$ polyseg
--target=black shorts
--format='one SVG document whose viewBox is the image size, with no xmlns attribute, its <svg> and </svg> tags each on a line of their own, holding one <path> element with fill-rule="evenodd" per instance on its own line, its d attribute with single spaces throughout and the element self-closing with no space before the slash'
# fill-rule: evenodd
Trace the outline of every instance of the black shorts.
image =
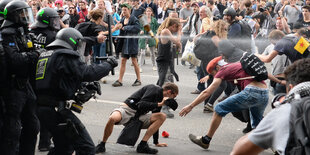
<svg viewBox="0 0 310 155">
<path fill-rule="evenodd" d="M 137 58 L 137 54 L 124 54 L 122 53 L 121 57 L 124 58 L 129 59 L 130 57 L 135 58 Z"/>
</svg>

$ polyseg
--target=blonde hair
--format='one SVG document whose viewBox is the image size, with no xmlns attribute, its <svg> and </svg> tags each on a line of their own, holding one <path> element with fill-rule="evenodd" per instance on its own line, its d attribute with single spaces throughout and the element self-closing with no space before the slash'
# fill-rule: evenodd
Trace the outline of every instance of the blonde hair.
<svg viewBox="0 0 310 155">
<path fill-rule="evenodd" d="M 218 37 L 222 39 L 226 39 L 227 38 L 228 30 L 227 32 L 228 23 L 223 20 L 218 20 L 214 22 L 212 28 L 213 26 L 213 29 Z"/>
<path fill-rule="evenodd" d="M 171 26 L 176 25 L 174 24 L 180 25 L 180 20 L 178 18 L 174 18 L 168 17 L 168 19 L 167 17 L 159 27 L 157 33 L 158 37 L 160 35 L 162 30 Z"/>
</svg>

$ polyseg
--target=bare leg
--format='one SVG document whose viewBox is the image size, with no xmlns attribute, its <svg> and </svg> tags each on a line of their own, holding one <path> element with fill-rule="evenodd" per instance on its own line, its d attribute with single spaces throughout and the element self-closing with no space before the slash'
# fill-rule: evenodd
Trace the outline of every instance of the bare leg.
<svg viewBox="0 0 310 155">
<path fill-rule="evenodd" d="M 139 64 L 140 69 L 144 63 L 145 59 L 145 57 L 146 49 L 140 49 L 140 56 L 139 61 L 140 63 Z"/>
<path fill-rule="evenodd" d="M 103 142 L 106 142 L 110 136 L 113 130 L 113 128 L 115 124 L 116 123 L 120 121 L 121 121 L 122 117 L 120 112 L 118 111 L 114 111 L 110 116 L 108 121 L 105 127 L 103 138 Z"/>
<path fill-rule="evenodd" d="M 121 82 L 122 82 L 123 77 L 126 69 L 126 65 L 127 59 L 122 57 L 121 60 L 120 72 L 118 81 Z"/>
<path fill-rule="evenodd" d="M 211 124 L 208 131 L 207 136 L 211 138 L 212 138 L 214 134 L 219 126 L 222 120 L 222 117 L 220 116 L 215 112 L 214 112 L 212 117 Z"/>
<path fill-rule="evenodd" d="M 140 72 L 137 60 L 137 58 L 133 57 L 131 58 L 132 62 L 132 63 L 134 67 L 136 75 L 138 80 L 141 81 L 140 76 Z M 144 62 L 139 62 L 142 63 Z"/>
<path fill-rule="evenodd" d="M 151 124 L 148 128 L 142 140 L 143 141 L 148 141 L 151 136 L 157 131 L 166 119 L 166 115 L 163 113 L 154 113 L 153 115 L 152 113 L 151 120 Z"/>
</svg>

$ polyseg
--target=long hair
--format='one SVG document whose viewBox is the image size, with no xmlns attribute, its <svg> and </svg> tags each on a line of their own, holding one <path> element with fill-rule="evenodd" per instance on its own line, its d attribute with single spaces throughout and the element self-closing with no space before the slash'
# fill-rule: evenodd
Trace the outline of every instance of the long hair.
<svg viewBox="0 0 310 155">
<path fill-rule="evenodd" d="M 213 27 L 214 30 L 217 36 L 222 39 L 227 38 L 228 30 L 227 32 L 228 23 L 223 20 L 218 20 L 214 22 L 212 27 Z"/>
<path fill-rule="evenodd" d="M 160 35 L 162 30 L 176 24 L 178 25 L 180 24 L 180 20 L 178 18 L 174 18 L 168 17 L 168 19 L 167 17 L 159 27 L 157 33 L 158 37 Z"/>
</svg>

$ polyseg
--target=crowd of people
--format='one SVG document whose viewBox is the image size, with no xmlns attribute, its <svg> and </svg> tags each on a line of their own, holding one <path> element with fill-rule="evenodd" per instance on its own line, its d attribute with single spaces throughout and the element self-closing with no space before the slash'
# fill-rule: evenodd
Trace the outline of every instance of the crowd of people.
<svg viewBox="0 0 310 155">
<path fill-rule="evenodd" d="M 304 103 L 309 95 L 310 63 L 309 55 L 310 23 L 310 1 L 283 0 L 121 0 L 0 0 L 1 39 L 0 54 L 1 83 L 0 96 L 0 149 L 5 155 L 26 154 L 34 154 L 38 133 L 40 133 L 38 149 L 53 154 L 92 154 L 106 152 L 105 145 L 115 125 L 129 126 L 134 117 L 142 122 L 140 129 L 148 129 L 137 147 L 137 153 L 157 154 L 158 150 L 150 147 L 147 142 L 152 135 L 155 146 L 164 147 L 168 144 L 158 142 L 158 132 L 165 119 L 174 117 L 170 109 L 176 110 L 178 104 L 174 99 L 180 91 L 174 80 L 178 81 L 179 77 L 174 68 L 176 58 L 187 52 L 189 44 L 195 44 L 191 51 L 201 63 L 195 64 L 191 60 L 182 59 L 181 64 L 195 69 L 193 76 L 197 76 L 197 87 L 191 94 L 199 94 L 192 102 L 181 109 L 179 116 L 186 116 L 194 107 L 203 102 L 204 104 L 203 112 L 213 113 L 209 129 L 204 136 L 189 135 L 189 140 L 207 150 L 211 141 L 223 118 L 229 113 L 241 121 L 246 122 L 247 126 L 243 131 L 246 135 L 236 142 L 231 154 L 255 154 L 269 148 L 280 154 L 294 153 L 304 154 L 308 151 L 309 143 L 301 146 L 294 141 L 297 136 L 291 123 L 300 107 L 296 103 L 300 102 Z M 118 78 L 111 86 L 122 87 L 128 58 L 131 62 L 137 78 L 131 86 L 141 86 L 143 81 L 141 77 L 148 50 L 150 54 L 152 70 L 158 72 L 158 80 L 140 88 L 124 101 L 120 107 L 113 110 L 105 127 L 102 141 L 96 147 L 83 124 L 72 111 L 80 112 L 83 108 L 82 104 L 88 101 L 94 92 L 101 93 L 98 85 L 93 81 L 103 81 L 107 74 L 120 64 Z M 271 71 L 262 79 L 251 73 L 243 61 L 247 57 L 258 63 L 272 63 Z M 264 119 L 263 115 L 269 100 L 269 86 L 276 97 L 274 109 Z M 253 71 L 258 71 L 265 68 L 261 67 Z M 51 139 L 55 145 L 51 148 Z M 80 90 L 88 92 L 79 94 Z M 265 83 L 268 77 L 270 84 Z M 223 97 L 219 98 L 223 92 Z"/>
</svg>

